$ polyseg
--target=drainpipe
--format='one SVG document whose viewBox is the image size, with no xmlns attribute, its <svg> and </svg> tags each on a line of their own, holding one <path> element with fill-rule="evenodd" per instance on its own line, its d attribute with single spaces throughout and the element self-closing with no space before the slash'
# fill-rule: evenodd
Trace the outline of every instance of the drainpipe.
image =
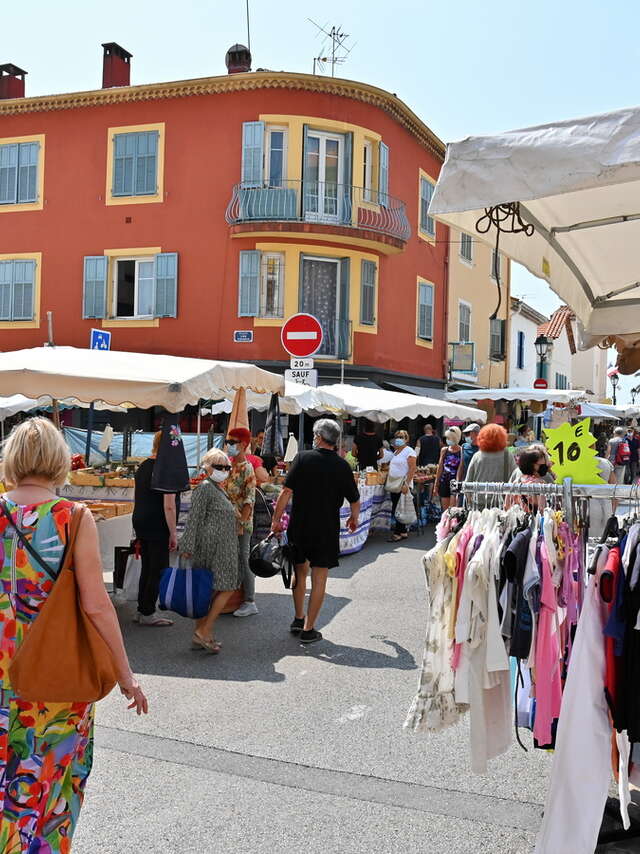
<svg viewBox="0 0 640 854">
<path fill-rule="evenodd" d="M 443 263 L 444 269 L 444 354 L 443 362 L 444 382 L 444 389 L 446 393 L 449 389 L 450 375 L 450 364 L 448 346 L 448 327 L 449 305 L 449 290 L 450 284 L 449 280 L 450 270 L 449 260 L 450 252 L 450 237 L 451 231 L 449 226 L 447 226 L 447 239 L 445 242 L 445 255 Z"/>
</svg>

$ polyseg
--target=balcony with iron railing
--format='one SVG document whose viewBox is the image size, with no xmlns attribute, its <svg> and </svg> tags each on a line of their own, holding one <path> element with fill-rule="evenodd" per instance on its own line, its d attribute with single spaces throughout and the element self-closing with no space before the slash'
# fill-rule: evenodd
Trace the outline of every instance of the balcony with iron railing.
<svg viewBox="0 0 640 854">
<path fill-rule="evenodd" d="M 386 243 L 392 252 L 402 250 L 411 233 L 404 202 L 388 194 L 373 189 L 329 182 L 283 180 L 276 187 L 272 184 L 258 185 L 236 184 L 226 211 L 226 220 L 231 226 L 276 223 L 288 225 L 290 229 L 279 227 L 279 231 L 288 230 L 301 231 L 318 226 L 315 230 L 336 233 L 362 232 L 363 239 Z"/>
</svg>

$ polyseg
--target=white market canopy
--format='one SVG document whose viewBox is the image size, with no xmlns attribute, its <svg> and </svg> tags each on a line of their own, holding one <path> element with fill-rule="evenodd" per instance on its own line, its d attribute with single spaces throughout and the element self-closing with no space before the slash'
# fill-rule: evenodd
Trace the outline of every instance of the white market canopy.
<svg viewBox="0 0 640 854">
<path fill-rule="evenodd" d="M 281 394 L 279 404 L 281 413 L 285 415 L 298 415 L 303 412 L 321 410 L 328 401 L 334 409 L 340 406 L 340 400 L 331 398 L 327 393 L 321 397 L 319 393 L 320 390 L 305 384 L 285 381 L 284 390 Z M 269 407 L 271 395 L 247 391 L 246 396 L 248 410 L 266 411 Z M 235 392 L 228 392 L 224 395 L 226 399 L 202 410 L 202 414 L 210 414 L 231 413 Z"/>
<path fill-rule="evenodd" d="M 456 401 L 497 400 L 520 401 L 524 402 L 531 401 L 568 404 L 575 401 L 586 400 L 586 391 L 578 390 L 538 389 L 523 387 L 511 387 L 509 388 L 469 389 L 448 393 L 448 399 Z"/>
<path fill-rule="evenodd" d="M 55 346 L 0 353 L 0 395 L 22 394 L 34 398 L 49 396 L 60 400 L 71 397 L 85 403 L 97 401 L 118 405 L 127 404 L 141 408 L 160 406 L 171 412 L 177 412 L 201 399 L 222 398 L 225 392 L 243 387 L 263 394 L 280 393 L 284 390 L 283 378 L 250 364 L 151 354 L 105 351 Z"/>
<path fill-rule="evenodd" d="M 625 415 L 615 411 L 619 408 L 603 404 L 591 403 L 582 403 L 580 406 L 580 417 L 589 417 L 593 419 L 606 419 L 618 421 Z"/>
<path fill-rule="evenodd" d="M 445 417 L 482 422 L 486 421 L 487 415 L 483 410 L 468 406 L 460 405 L 444 400 L 406 393 L 342 384 L 319 386 L 317 390 L 322 404 L 321 408 L 339 414 L 347 414 L 357 417 L 365 417 L 374 422 L 383 423 L 390 419 L 399 421 L 405 418 L 414 419 L 418 417 Z"/>
<path fill-rule="evenodd" d="M 49 396 L 44 396 L 38 399 L 28 398 L 20 394 L 16 394 L 8 397 L 0 397 L 0 422 L 20 412 L 27 412 L 38 409 L 50 408 L 53 404 L 53 399 Z M 63 407 L 68 408 L 76 407 L 87 408 L 89 404 L 81 402 L 74 398 L 67 398 L 57 402 Z M 128 411 L 125 407 L 105 404 L 100 401 L 95 403 L 95 409 L 122 412 Z"/>
<path fill-rule="evenodd" d="M 496 230 L 493 226 L 485 235 L 477 232 L 476 223 L 487 207 L 519 201 L 522 220 L 535 226 L 534 235 L 500 233 L 500 250 L 539 277 L 545 279 L 556 294 L 572 308 L 592 338 L 586 346 L 605 337 L 617 337 L 624 346 L 640 345 L 640 289 L 637 248 L 640 243 L 640 108 L 631 108 L 605 114 L 522 129 L 491 136 L 472 137 L 448 145 L 446 157 L 428 213 L 434 217 L 495 246 Z"/>
</svg>

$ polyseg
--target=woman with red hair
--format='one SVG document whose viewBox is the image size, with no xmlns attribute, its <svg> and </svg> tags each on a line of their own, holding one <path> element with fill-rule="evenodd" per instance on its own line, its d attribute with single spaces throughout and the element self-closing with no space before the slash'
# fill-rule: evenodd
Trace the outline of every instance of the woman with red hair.
<svg viewBox="0 0 640 854">
<path fill-rule="evenodd" d="M 515 461 L 513 455 L 507 450 L 507 431 L 499 424 L 487 424 L 479 431 L 477 440 L 479 449 L 472 459 L 467 470 L 465 482 L 473 482 L 504 483 L 509 481 L 511 474 L 515 468 Z M 479 505 L 483 507 L 484 501 L 480 500 L 481 496 L 477 496 Z"/>
</svg>

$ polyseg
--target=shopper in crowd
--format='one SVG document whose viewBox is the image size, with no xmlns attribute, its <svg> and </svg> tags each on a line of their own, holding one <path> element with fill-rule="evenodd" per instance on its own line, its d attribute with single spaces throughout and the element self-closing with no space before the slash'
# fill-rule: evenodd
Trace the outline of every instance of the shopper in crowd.
<svg viewBox="0 0 640 854">
<path fill-rule="evenodd" d="M 432 425 L 428 422 L 424 425 L 423 432 L 423 436 L 420 437 L 416 446 L 416 452 L 418 453 L 417 466 L 424 467 L 431 464 L 437 465 L 439 458 L 442 445 L 440 439 L 434 430 Z"/>
<path fill-rule="evenodd" d="M 638 475 L 639 456 L 640 446 L 640 441 L 637 430 L 634 427 L 630 426 L 627 431 L 627 443 L 629 447 L 630 457 L 628 471 L 628 479 L 630 483 L 636 483 Z"/>
<path fill-rule="evenodd" d="M 553 462 L 544 443 L 538 443 L 534 442 L 522 448 L 518 449 L 515 456 L 516 466 L 509 478 L 510 482 L 521 482 L 523 478 L 523 474 L 518 465 L 520 454 L 524 451 L 536 451 L 544 457 L 543 461 L 546 466 L 546 472 L 543 476 L 544 482 L 551 483 L 555 482 L 555 475 L 553 471 Z"/>
<path fill-rule="evenodd" d="M 141 570 L 138 597 L 138 608 L 134 620 L 142 626 L 167 627 L 173 625 L 173 621 L 159 614 L 156 609 L 161 575 L 170 563 L 170 552 L 176 550 L 176 534 L 180 495 L 165 493 L 152 489 L 153 472 L 162 436 L 162 430 L 154 434 L 151 456 L 140 464 L 135 474 L 134 508 L 132 522 L 136 537 L 140 543 L 141 559 Z"/>
<path fill-rule="evenodd" d="M 346 525 L 353 534 L 358 526 L 360 506 L 358 490 L 349 466 L 336 451 L 341 429 L 335 420 L 324 418 L 315 422 L 313 429 L 313 450 L 299 452 L 292 464 L 274 512 L 272 530 L 278 534 L 282 529 L 281 518 L 288 504 L 292 502 L 291 515 L 287 532 L 288 540 L 294 554 L 295 568 L 295 580 L 292 591 L 296 615 L 290 627 L 291 634 L 299 635 L 301 643 L 309 644 L 322 640 L 322 635 L 315 627 L 324 599 L 328 574 L 331 568 L 338 566 L 340 522 L 340 509 L 345 499 L 350 503 L 350 514 Z M 307 612 L 305 617 L 306 580 L 310 567 L 312 576 L 312 585 Z"/>
<path fill-rule="evenodd" d="M 461 460 L 457 475 L 457 479 L 460 481 L 464 480 L 470 463 L 475 455 L 478 451 L 478 436 L 481 428 L 479 424 L 475 423 L 471 423 L 462 430 L 465 440 L 462 446 Z"/>
<path fill-rule="evenodd" d="M 444 433 L 446 444 L 442 449 L 439 458 L 434 487 L 434 496 L 439 496 L 442 509 L 447 510 L 455 500 L 451 494 L 451 482 L 456 479 L 458 470 L 460 466 L 462 450 L 460 445 L 461 435 L 460 428 L 453 426 Z"/>
<path fill-rule="evenodd" d="M 376 433 L 374 425 L 367 419 L 362 419 L 360 432 L 355 437 L 352 447 L 352 454 L 356 458 L 359 470 L 362 471 L 368 468 L 378 469 L 378 462 L 382 457 L 382 440 Z"/>
<path fill-rule="evenodd" d="M 209 569 L 213 574 L 215 592 L 207 616 L 196 621 L 191 647 L 213 654 L 219 653 L 221 646 L 216 640 L 214 633 L 215 622 L 224 609 L 232 595 L 241 585 L 242 581 L 238 557 L 237 512 L 223 488 L 232 468 L 231 461 L 223 451 L 213 448 L 206 453 L 201 464 L 207 476 L 193 491 L 191 508 L 179 546 L 180 557 L 191 559 L 193 567 Z"/>
<path fill-rule="evenodd" d="M 589 536 L 600 538 L 604 531 L 607 521 L 616 510 L 617 503 L 608 498 L 591 498 L 589 504 Z M 596 461 L 600 475 L 605 483 L 613 484 L 617 483 L 614 467 L 610 461 L 598 454 Z M 590 446 L 597 451 L 597 444 Z"/>
<path fill-rule="evenodd" d="M 0 823 L 4 852 L 69 852 L 92 764 L 94 707 L 91 703 L 30 702 L 16 696 L 8 673 L 11 661 L 55 586 L 65 549 L 72 513 L 83 513 L 73 551 L 73 564 L 82 608 L 108 646 L 117 671 L 120 688 L 138 714 L 148 712 L 146 696 L 132 675 L 115 611 L 104 584 L 97 528 L 91 514 L 80 506 L 57 496 L 55 490 L 65 482 L 70 466 L 69 450 L 60 433 L 47 418 L 31 418 L 15 428 L 4 446 L 4 473 L 11 490 L 3 495 L 3 505 L 12 521 L 0 514 L 0 547 L 3 558 L 0 564 L 0 654 L 2 658 L 0 707 L 3 746 L 0 761 L 3 791 Z M 42 668 L 56 668 L 56 648 L 52 646 L 49 660 L 42 662 Z M 18 538 L 15 525 L 21 529 L 38 557 Z"/>
<path fill-rule="evenodd" d="M 536 446 L 531 446 L 522 450 L 518 456 L 518 468 L 520 472 L 519 483 L 545 483 L 549 470 L 546 455 L 543 448 Z M 528 511 L 542 510 L 545 505 L 544 496 L 528 495 L 508 496 L 504 505 L 508 507 L 514 504 L 519 504 Z"/>
<path fill-rule="evenodd" d="M 253 513 L 255 501 L 256 478 L 253 467 L 246 457 L 251 440 L 250 431 L 244 427 L 236 427 L 228 432 L 226 440 L 226 451 L 232 463 L 231 474 L 224 484 L 227 494 L 236 511 L 238 554 L 238 559 L 244 593 L 244 602 L 233 614 L 237 617 L 245 617 L 257 614 L 258 610 L 255 601 L 255 576 L 249 566 L 250 543 L 253 526 Z"/>
<path fill-rule="evenodd" d="M 519 426 L 517 433 L 517 437 L 514 444 L 516 448 L 520 448 L 525 447 L 529 445 L 529 437 L 528 439 L 529 430 L 528 426 L 526 424 Z"/>
<path fill-rule="evenodd" d="M 393 457 L 393 451 L 391 450 L 389 441 L 385 439 L 382 444 L 382 456 L 380 461 L 381 465 L 388 465 Z"/>
<path fill-rule="evenodd" d="M 515 444 L 518 435 L 512 432 L 508 432 L 507 435 L 507 448 L 510 453 L 515 457 L 517 450 Z"/>
<path fill-rule="evenodd" d="M 614 467 L 617 484 L 624 484 L 625 476 L 630 457 L 630 452 L 625 433 L 625 427 L 615 427 L 613 436 L 609 441 L 607 451 L 607 458 Z"/>
<path fill-rule="evenodd" d="M 514 458 L 507 448 L 507 431 L 499 424 L 488 424 L 480 429 L 477 437 L 478 451 L 471 460 L 465 476 L 467 482 L 494 482 L 507 483 L 516 466 Z M 477 503 L 484 507 L 482 496 L 478 496 Z"/>
<path fill-rule="evenodd" d="M 409 444 L 409 434 L 404 430 L 398 430 L 394 435 L 393 443 L 394 452 L 389 463 L 389 469 L 387 481 L 387 487 L 390 492 L 392 504 L 392 514 L 395 514 L 401 494 L 406 494 L 411 491 L 416 468 L 417 453 Z M 391 543 L 408 538 L 407 526 L 395 519 L 395 527 L 390 538 Z"/>
</svg>

